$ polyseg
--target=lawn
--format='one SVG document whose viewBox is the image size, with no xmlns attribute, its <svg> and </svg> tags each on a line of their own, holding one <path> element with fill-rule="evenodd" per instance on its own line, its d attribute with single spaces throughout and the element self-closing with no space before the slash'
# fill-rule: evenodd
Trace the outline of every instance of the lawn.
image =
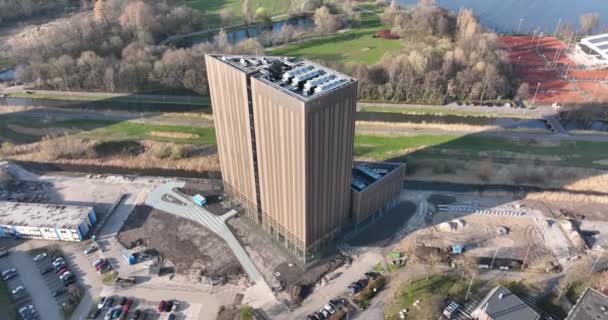
<svg viewBox="0 0 608 320">
<path fill-rule="evenodd" d="M 0 71 L 10 68 L 12 66 L 12 62 L 8 58 L 4 56 L 0 53 Z"/>
<path fill-rule="evenodd" d="M 395 51 L 403 47 L 403 41 L 397 40 L 390 40 L 373 37 L 376 31 L 385 28 L 382 24 L 378 15 L 367 13 L 362 13 L 362 22 L 351 30 L 342 33 L 300 43 L 297 43 L 269 50 L 268 54 L 283 56 L 293 56 L 324 61 L 363 64 L 369 65 L 379 62 L 382 57 L 385 53 Z"/>
<path fill-rule="evenodd" d="M 408 316 L 420 315 L 423 319 L 427 307 L 433 309 L 443 307 L 444 299 L 451 298 L 459 300 L 464 300 L 470 279 L 459 281 L 457 277 L 451 276 L 435 275 L 427 279 L 423 278 L 402 284 L 397 290 L 394 300 L 385 308 L 385 319 L 399 319 L 398 315 L 399 310 L 406 309 L 410 310 Z M 476 294 L 478 290 L 484 283 L 476 280 L 471 289 L 471 293 Z M 419 308 L 412 306 L 416 300 L 420 300 Z"/>
<path fill-rule="evenodd" d="M 130 122 L 121 122 L 113 123 L 103 126 L 103 121 L 80 120 L 72 121 L 57 123 L 63 127 L 70 127 L 70 123 L 74 123 L 74 127 L 82 128 L 87 126 L 99 128 L 80 134 L 83 136 L 98 140 L 140 140 L 144 139 L 162 142 L 168 142 L 184 144 L 211 145 L 216 144 L 215 131 L 213 128 L 208 128 L 184 126 L 172 126 L 145 124 Z"/>
<path fill-rule="evenodd" d="M 242 0 L 186 0 L 182 4 L 198 10 L 210 16 L 216 23 L 220 21 L 220 11 L 225 8 L 231 9 L 233 11 L 235 18 L 239 18 L 242 16 L 241 12 Z M 268 13 L 272 16 L 283 14 L 287 12 L 288 4 L 288 0 L 252 0 L 253 6 L 256 8 L 262 7 L 266 9 Z"/>
<path fill-rule="evenodd" d="M 479 112 L 458 110 L 442 109 L 430 108 L 423 105 L 411 105 L 413 106 L 400 107 L 365 106 L 361 108 L 361 111 L 368 112 L 398 113 L 402 114 L 423 115 L 428 114 L 440 116 L 449 115 L 467 117 L 501 117 L 520 118 L 527 119 L 535 117 L 519 113 L 509 114 L 503 114 L 487 112 Z"/>
<path fill-rule="evenodd" d="M 516 160 L 518 154 L 529 156 L 558 156 L 556 160 L 550 163 L 554 165 L 581 167 L 603 167 L 594 161 L 608 159 L 608 142 L 603 142 L 571 141 L 558 143 L 546 144 L 529 141 L 518 141 L 501 138 L 473 136 L 427 135 L 391 137 L 368 135 L 355 135 L 355 157 L 370 158 L 376 160 L 385 160 L 395 158 L 410 157 L 433 158 L 456 158 L 455 151 L 459 152 L 463 157 L 473 160 L 487 159 L 489 153 L 493 153 L 495 160 L 503 160 L 509 162 Z M 441 153 L 442 150 L 448 150 L 452 153 Z"/>
</svg>

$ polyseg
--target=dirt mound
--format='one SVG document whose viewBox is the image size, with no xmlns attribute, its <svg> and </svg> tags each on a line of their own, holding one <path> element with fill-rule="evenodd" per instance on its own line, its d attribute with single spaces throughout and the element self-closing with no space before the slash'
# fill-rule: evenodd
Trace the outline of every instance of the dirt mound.
<svg viewBox="0 0 608 320">
<path fill-rule="evenodd" d="M 243 272 L 240 265 L 224 241 L 205 228 L 195 222 L 160 211 L 147 206 L 137 206 L 124 224 L 118 236 L 119 241 L 125 246 L 136 240 L 141 239 L 146 243 L 148 248 L 155 248 L 173 265 L 179 274 L 188 275 L 192 269 L 201 270 L 201 274 L 205 276 L 222 276 L 231 281 L 236 281 Z"/>
</svg>

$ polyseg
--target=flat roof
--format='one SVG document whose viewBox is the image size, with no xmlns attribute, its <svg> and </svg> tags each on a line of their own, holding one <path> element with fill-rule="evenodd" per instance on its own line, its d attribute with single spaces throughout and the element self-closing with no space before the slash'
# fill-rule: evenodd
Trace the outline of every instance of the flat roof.
<svg viewBox="0 0 608 320">
<path fill-rule="evenodd" d="M 92 207 L 31 203 L 10 202 L 2 201 L 0 204 L 0 225 L 24 226 L 68 229 L 77 228 L 92 210 Z"/>
<path fill-rule="evenodd" d="M 597 53 L 606 60 L 608 60 L 608 33 L 603 34 L 582 38 L 580 42 L 581 44 L 585 44 L 591 50 Z"/>
<path fill-rule="evenodd" d="M 258 79 L 275 87 L 279 90 L 287 93 L 303 101 L 310 101 L 355 81 L 354 79 L 338 72 L 304 59 L 291 57 L 259 56 L 229 55 L 210 55 L 242 71 L 247 73 L 252 77 Z"/>
<path fill-rule="evenodd" d="M 504 286 L 497 286 L 484 298 L 478 307 L 481 311 L 489 316 L 494 320 L 535 320 L 540 319 L 540 315 L 526 303 Z"/>
<path fill-rule="evenodd" d="M 574 307 L 570 311 L 566 320 L 587 320 L 608 319 L 608 297 L 600 292 L 590 288 L 587 288 Z"/>
<path fill-rule="evenodd" d="M 405 164 L 399 163 L 385 162 L 381 162 L 373 163 L 359 163 L 352 169 L 352 173 L 351 188 L 356 191 L 360 192 L 366 189 L 371 185 L 382 179 L 382 178 L 400 167 Z"/>
</svg>

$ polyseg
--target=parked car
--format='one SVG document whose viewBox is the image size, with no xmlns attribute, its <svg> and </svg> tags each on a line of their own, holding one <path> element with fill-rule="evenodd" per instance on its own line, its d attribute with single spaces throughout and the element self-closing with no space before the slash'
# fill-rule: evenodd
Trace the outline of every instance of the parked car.
<svg viewBox="0 0 608 320">
<path fill-rule="evenodd" d="M 357 281 L 357 283 L 360 285 L 361 289 L 362 289 L 366 287 L 369 281 L 368 278 L 364 277 Z"/>
<path fill-rule="evenodd" d="M 334 314 L 336 312 L 336 308 L 330 303 L 329 303 L 325 305 L 324 305 L 323 309 L 327 311 L 331 314 Z"/>
<path fill-rule="evenodd" d="M 16 277 L 17 275 L 17 273 L 10 273 L 2 277 L 3 281 L 7 281 L 8 280 Z"/>
<path fill-rule="evenodd" d="M 328 318 L 332 315 L 329 313 L 330 312 L 324 309 L 321 309 L 319 312 L 322 314 L 324 319 L 327 318 Z"/>
<path fill-rule="evenodd" d="M 169 315 L 168 320 L 175 320 L 176 318 L 175 313 L 174 315 L 173 313 Z"/>
<path fill-rule="evenodd" d="M 148 316 L 148 312 L 144 312 L 146 311 L 142 312 L 141 313 L 138 319 L 136 320 L 146 320 L 147 316 Z"/>
<path fill-rule="evenodd" d="M 57 266 L 65 264 L 65 260 L 61 257 L 60 257 L 56 258 L 56 259 L 52 261 L 52 264 L 54 267 L 58 267 Z"/>
<path fill-rule="evenodd" d="M 166 301 L 162 300 L 163 301 L 160 301 L 158 306 L 157 308 L 157 312 L 161 313 L 164 312 Z"/>
<path fill-rule="evenodd" d="M 36 313 L 36 311 L 33 305 L 29 304 L 29 305 L 24 306 L 18 309 L 19 314 L 23 316 L 23 315 L 32 314 Z"/>
<path fill-rule="evenodd" d="M 367 277 L 370 279 L 375 279 L 379 276 L 381 275 L 377 272 L 366 272 L 365 275 Z"/>
<path fill-rule="evenodd" d="M 109 264 L 105 261 L 103 261 L 96 266 L 95 267 L 98 272 L 101 268 L 103 268 Z"/>
<path fill-rule="evenodd" d="M 350 296 L 354 295 L 359 292 L 360 292 L 362 288 L 360 284 L 357 282 L 353 282 L 348 288 L 347 286 L 347 291 Z"/>
<path fill-rule="evenodd" d="M 61 274 L 59 278 L 62 280 L 66 280 L 74 276 L 73 275 L 70 271 L 67 271 L 62 274 Z"/>
<path fill-rule="evenodd" d="M 97 308 L 99 309 L 103 309 L 108 301 L 109 300 L 105 297 L 101 296 L 98 301 Z"/>
<path fill-rule="evenodd" d="M 106 261 L 106 259 L 102 258 L 96 260 L 91 264 L 95 267 L 96 267 L 101 263 Z"/>
<path fill-rule="evenodd" d="M 307 316 L 307 320 L 321 320 L 321 319 L 316 313 L 312 313 L 314 314 L 311 314 Z"/>
<path fill-rule="evenodd" d="M 128 312 L 131 307 L 133 303 L 133 299 L 129 298 L 125 303 L 123 307 L 123 311 L 126 312 Z"/>
<path fill-rule="evenodd" d="M 173 304 L 174 303 L 170 300 L 166 302 L 164 309 L 165 312 L 170 312 L 172 308 Z"/>
<path fill-rule="evenodd" d="M 2 271 L 1 276 L 3 276 L 3 277 L 7 275 L 12 273 L 16 273 L 17 271 L 17 269 L 13 267 L 13 268 L 6 269 Z"/>
<path fill-rule="evenodd" d="M 64 288 L 60 288 L 56 290 L 53 293 L 53 297 L 56 297 L 66 293 L 68 291 Z"/>
<path fill-rule="evenodd" d="M 57 265 L 53 265 L 53 268 L 54 266 L 56 272 L 60 270 L 61 269 L 66 266 L 66 265 L 65 261 L 62 261 L 61 263 Z"/>
<path fill-rule="evenodd" d="M 68 267 L 66 266 L 62 266 L 62 267 L 57 270 L 56 269 L 56 274 L 60 275 L 65 272 L 68 271 Z"/>
<path fill-rule="evenodd" d="M 113 268 L 109 265 L 105 265 L 105 266 L 99 269 L 98 272 L 100 274 L 102 274 L 112 269 Z"/>
<path fill-rule="evenodd" d="M 20 285 L 18 286 L 11 291 L 12 295 L 16 295 L 25 290 L 25 287 L 22 285 Z"/>
<path fill-rule="evenodd" d="M 453 301 L 451 301 L 445 309 L 444 309 L 442 313 L 445 318 L 447 319 L 451 319 L 457 312 L 460 307 L 460 306 L 457 302 Z"/>
<path fill-rule="evenodd" d="M 136 310 L 135 310 L 129 319 L 130 320 L 138 320 L 140 317 L 142 312 L 138 309 Z"/>
<path fill-rule="evenodd" d="M 48 266 L 44 268 L 41 272 L 42 275 L 44 275 L 50 272 L 54 271 L 54 267 L 50 266 Z"/>
<path fill-rule="evenodd" d="M 172 305 L 171 312 L 177 312 L 179 308 L 180 303 L 177 301 L 172 301 Z"/>
<path fill-rule="evenodd" d="M 90 246 L 84 250 L 85 255 L 86 254 L 89 254 L 95 252 L 97 249 L 97 247 L 93 245 Z"/>
<path fill-rule="evenodd" d="M 43 259 L 49 255 L 45 252 L 43 252 L 39 254 L 34 257 L 34 261 L 39 261 Z"/>
<path fill-rule="evenodd" d="M 121 308 L 118 307 L 112 310 L 111 319 L 116 319 L 120 317 L 123 311 Z"/>
<path fill-rule="evenodd" d="M 96 319 L 98 318 L 101 311 L 101 309 L 96 309 L 89 313 L 89 314 L 87 318 L 90 319 Z"/>
<path fill-rule="evenodd" d="M 113 296 L 111 296 L 106 299 L 106 303 L 105 306 L 108 307 L 112 307 L 115 300 L 115 297 Z"/>
<path fill-rule="evenodd" d="M 69 278 L 65 280 L 64 281 L 64 287 L 67 287 L 72 284 L 76 283 L 76 279 L 74 277 L 70 277 L 72 278 Z"/>
<path fill-rule="evenodd" d="M 107 311 L 104 317 L 104 320 L 111 320 L 113 309 L 111 309 Z"/>
<path fill-rule="evenodd" d="M 122 307 L 123 306 L 124 306 L 127 300 L 127 298 L 125 297 L 120 297 L 118 301 L 118 305 Z"/>
</svg>

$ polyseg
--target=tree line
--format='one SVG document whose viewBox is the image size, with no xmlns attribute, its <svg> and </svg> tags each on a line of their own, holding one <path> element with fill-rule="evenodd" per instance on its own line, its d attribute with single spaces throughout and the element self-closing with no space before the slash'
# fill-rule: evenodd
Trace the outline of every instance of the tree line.
<svg viewBox="0 0 608 320">
<path fill-rule="evenodd" d="M 496 34 L 481 27 L 471 10 L 463 9 L 457 15 L 436 6 L 433 1 L 426 0 L 411 8 L 405 9 L 398 6 L 395 1 L 385 9 L 382 20 L 391 27 L 391 33 L 407 42 L 407 47 L 396 53 L 386 54 L 378 64 L 370 66 L 336 66 L 359 79 L 359 94 L 361 99 L 441 104 L 449 100 L 478 101 L 505 98 L 513 94 L 513 85 L 510 80 L 511 71 L 508 56 L 500 45 Z"/>
<path fill-rule="evenodd" d="M 262 48 L 254 39 L 234 46 L 227 42 L 225 33 L 221 33 L 211 42 L 185 49 L 156 45 L 161 40 L 172 34 L 190 32 L 205 24 L 206 18 L 198 11 L 182 6 L 175 6 L 173 1 L 96 0 L 92 13 L 85 12 L 47 24 L 37 30 L 30 30 L 7 40 L 10 56 L 17 64 L 17 78 L 26 83 L 33 83 L 36 87 L 59 90 L 96 90 L 114 92 L 128 92 L 155 91 L 208 93 L 203 54 L 215 52 L 263 53 Z"/>
</svg>

